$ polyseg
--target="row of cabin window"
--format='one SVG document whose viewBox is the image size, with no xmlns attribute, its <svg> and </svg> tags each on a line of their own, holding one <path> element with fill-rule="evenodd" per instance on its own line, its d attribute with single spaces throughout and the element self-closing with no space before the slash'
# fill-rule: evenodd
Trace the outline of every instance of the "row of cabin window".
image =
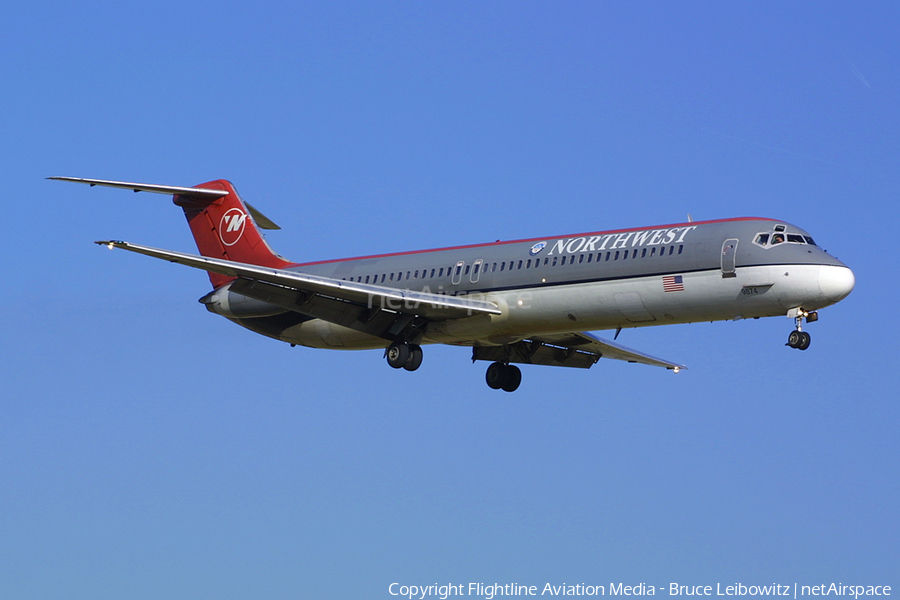
<svg viewBox="0 0 900 600">
<path fill-rule="evenodd" d="M 608 251 L 604 252 L 597 253 L 595 263 L 629 259 L 629 254 L 632 259 L 638 258 L 639 250 L 641 258 L 657 256 L 657 246 L 650 248 L 649 255 L 646 247 L 640 249 Z M 404 272 L 397 272 L 396 279 L 394 273 L 366 276 L 350 277 L 350 281 L 370 283 L 370 277 L 373 284 L 404 280 Z M 541 259 L 528 259 L 508 262 L 508 271 L 541 267 Z M 544 257 L 543 266 L 561 266 L 568 264 L 576 264 L 576 256 L 551 257 Z M 494 272 L 507 270 L 507 262 L 493 263 L 489 266 L 479 262 L 474 265 L 473 275 L 478 274 L 480 267 L 484 266 L 484 272 Z M 428 269 L 421 270 L 421 279 L 444 277 L 444 268 L 432 268 L 429 276 Z M 661 247 L 658 256 L 670 256 L 675 254 L 676 246 Z M 577 260 L 579 264 L 592 262 L 595 254 L 579 254 Z M 415 279 L 419 279 L 420 271 L 406 271 L 405 280 Z M 462 265 L 446 268 L 449 277 L 455 267 L 458 271 L 457 275 L 461 275 Z M 465 265 L 464 275 L 469 275 L 473 265 Z M 678 245 L 677 254 L 683 254 L 683 245 Z"/>
</svg>

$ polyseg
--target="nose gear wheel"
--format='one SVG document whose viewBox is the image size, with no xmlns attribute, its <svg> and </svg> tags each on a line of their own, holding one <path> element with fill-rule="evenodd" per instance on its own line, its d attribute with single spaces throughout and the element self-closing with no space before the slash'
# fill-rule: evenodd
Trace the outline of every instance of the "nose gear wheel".
<svg viewBox="0 0 900 600">
<path fill-rule="evenodd" d="M 812 315 L 816 313 L 803 313 L 802 311 L 795 317 L 795 325 L 796 329 L 790 333 L 788 337 L 787 346 L 801 350 L 805 350 L 810 346 L 811 340 L 810 333 L 802 331 L 801 321 L 807 314 Z"/>
</svg>

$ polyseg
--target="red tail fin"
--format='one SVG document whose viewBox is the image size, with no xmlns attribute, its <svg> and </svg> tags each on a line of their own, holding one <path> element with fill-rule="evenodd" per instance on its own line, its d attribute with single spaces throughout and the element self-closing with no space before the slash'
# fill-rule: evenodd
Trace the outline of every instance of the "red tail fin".
<svg viewBox="0 0 900 600">
<path fill-rule="evenodd" d="M 225 180 L 217 180 L 197 185 L 198 188 L 225 190 L 228 194 L 212 202 L 178 195 L 174 196 L 174 203 L 183 208 L 199 251 L 201 255 L 249 264 L 278 268 L 285 268 L 291 264 L 272 251 L 261 234 L 250 212 L 238 195 L 232 184 Z M 210 279 L 213 286 L 217 289 L 235 278 L 209 273 Z"/>
</svg>

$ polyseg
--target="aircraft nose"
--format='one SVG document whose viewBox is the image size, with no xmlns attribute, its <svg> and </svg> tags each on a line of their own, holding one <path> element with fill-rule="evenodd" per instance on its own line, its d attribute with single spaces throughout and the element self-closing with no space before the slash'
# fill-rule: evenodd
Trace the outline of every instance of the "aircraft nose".
<svg viewBox="0 0 900 600">
<path fill-rule="evenodd" d="M 826 265 L 820 267 L 819 271 L 818 280 L 819 289 L 825 298 L 833 302 L 838 302 L 847 296 L 853 289 L 855 285 L 855 277 L 852 271 L 848 268 L 844 266 L 838 266 Z"/>
</svg>

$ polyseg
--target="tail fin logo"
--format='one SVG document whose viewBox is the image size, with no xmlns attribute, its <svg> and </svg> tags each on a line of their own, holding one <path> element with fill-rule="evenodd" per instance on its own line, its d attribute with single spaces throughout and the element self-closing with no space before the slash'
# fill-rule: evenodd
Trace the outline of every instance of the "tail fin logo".
<svg viewBox="0 0 900 600">
<path fill-rule="evenodd" d="M 222 242 L 225 246 L 231 246 L 237 243 L 241 238 L 244 231 L 248 215 L 239 208 L 231 208 L 222 217 L 219 227 L 219 235 Z"/>
</svg>

